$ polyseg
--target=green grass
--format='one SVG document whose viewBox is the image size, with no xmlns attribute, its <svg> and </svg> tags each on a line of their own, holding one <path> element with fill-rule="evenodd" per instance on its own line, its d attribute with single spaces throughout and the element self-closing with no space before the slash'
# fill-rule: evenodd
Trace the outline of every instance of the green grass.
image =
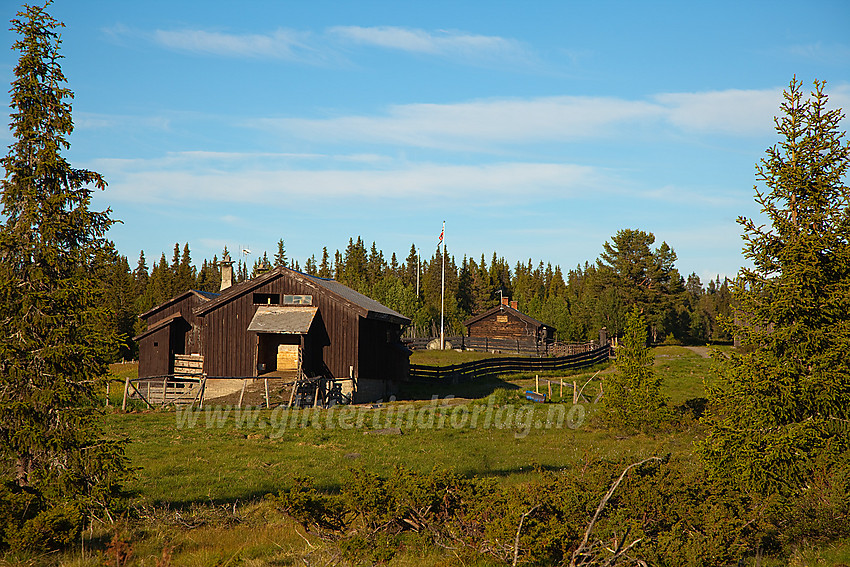
<svg viewBox="0 0 850 567">
<path fill-rule="evenodd" d="M 691 451 L 693 437 L 689 434 L 662 435 L 655 437 L 637 436 L 620 439 L 611 434 L 584 426 L 572 430 L 568 420 L 556 428 L 557 413 L 548 413 L 556 404 L 523 404 L 510 400 L 492 410 L 493 422 L 486 428 L 487 403 L 477 402 L 480 412 L 477 427 L 452 428 L 452 415 L 461 416 L 463 411 L 473 411 L 474 406 L 439 401 L 435 406 L 427 402 L 389 404 L 382 408 L 353 410 L 348 423 L 354 424 L 361 418 L 364 426 L 341 430 L 339 418 L 348 409 L 307 412 L 313 421 L 305 427 L 300 424 L 302 413 L 297 413 L 298 425 L 280 428 L 280 419 L 269 410 L 256 411 L 258 419 L 253 428 L 238 427 L 232 415 L 224 423 L 206 422 L 211 413 L 202 414 L 194 428 L 178 427 L 174 412 L 148 412 L 130 415 L 112 414 L 106 422 L 111 434 L 132 438 L 126 454 L 139 471 L 129 486 L 142 502 L 183 506 L 192 502 L 227 502 L 249 500 L 280 489 L 295 476 L 312 477 L 320 489 L 335 490 L 344 482 L 349 468 L 360 467 L 385 477 L 397 464 L 424 473 L 436 467 L 471 476 L 493 476 L 506 483 L 519 483 L 534 477 L 533 466 L 554 470 L 576 466 L 587 459 L 631 454 L 636 459 L 649 455 Z M 402 435 L 366 433 L 387 426 L 401 425 Z M 387 409 L 406 409 L 399 424 L 395 413 L 391 423 L 387 422 Z M 509 425 L 497 428 L 496 416 Z M 427 427 L 433 414 L 433 428 Z"/>
<path fill-rule="evenodd" d="M 850 540 L 845 540 L 847 539 L 826 544 L 808 547 L 797 551 L 790 559 L 789 566 L 794 567 L 814 567 L 827 566 L 838 567 L 843 566 L 845 567 L 850 566 Z"/>
<path fill-rule="evenodd" d="M 495 358 L 501 355 L 486 352 L 445 350 L 417 350 L 412 352 L 410 359 L 411 364 L 434 366 L 445 366 L 461 364 L 489 358 Z"/>
<path fill-rule="evenodd" d="M 228 502 L 250 500 L 280 489 L 294 476 L 311 476 L 321 488 L 335 490 L 344 482 L 349 469 L 357 466 L 384 476 L 398 464 L 424 473 L 436 467 L 471 476 L 492 476 L 507 484 L 520 483 L 532 478 L 534 465 L 553 470 L 575 466 L 589 458 L 631 455 L 636 459 L 653 454 L 691 452 L 693 434 L 687 432 L 667 435 L 620 437 L 590 425 L 601 378 L 615 370 L 602 364 L 592 369 L 540 376 L 539 391 L 548 394 L 548 381 L 552 382 L 553 400 L 559 402 L 563 380 L 564 405 L 526 402 L 523 391 L 535 389 L 535 376 L 527 374 L 456 385 L 405 384 L 399 400 L 374 408 L 367 406 L 287 413 L 276 410 L 252 410 L 253 427 L 237 422 L 235 413 L 220 421 L 214 405 L 199 415 L 193 428 L 177 422 L 183 414 L 167 411 L 112 412 L 105 420 L 109 434 L 130 439 L 126 454 L 138 472 L 129 486 L 140 502 L 184 506 L 194 502 Z M 703 379 L 710 371 L 710 361 L 681 346 L 656 348 L 656 370 L 665 377 L 665 391 L 673 403 L 704 396 Z M 572 383 L 584 388 L 584 420 L 579 425 L 563 417 L 572 405 Z M 368 430 L 400 425 L 402 435 L 365 434 Z M 452 417 L 458 424 L 466 413 L 468 421 L 462 428 L 452 427 Z M 479 411 L 476 426 L 471 428 L 472 414 Z M 484 427 L 488 410 L 493 419 L 489 427 Z M 501 429 L 494 420 L 501 407 Z M 562 418 L 560 426 L 546 422 Z M 117 368 L 115 373 L 133 371 L 128 368 Z M 434 427 L 426 427 L 433 413 Z M 361 425 L 346 429 L 347 422 Z"/>
<path fill-rule="evenodd" d="M 136 472 L 126 488 L 131 489 L 138 516 L 121 536 L 134 546 L 130 565 L 283 565 L 340 563 L 339 550 L 314 536 L 262 498 L 291 484 L 294 477 L 307 476 L 322 490 L 337 491 L 355 467 L 386 477 L 398 464 L 422 473 L 437 469 L 454 471 L 462 475 L 493 478 L 505 486 L 539 481 L 539 470 L 568 470 L 600 458 L 639 460 L 651 455 L 691 455 L 699 430 L 693 429 L 649 436 L 613 433 L 594 426 L 595 398 L 606 377 L 617 370 L 610 364 L 572 372 L 514 375 L 457 385 L 405 384 L 398 400 L 382 404 L 311 411 L 250 410 L 251 426 L 231 414 L 199 413 L 193 427 L 187 426 L 186 414 L 168 410 L 143 410 L 136 404 L 132 413 L 119 412 L 125 378 L 137 376 L 135 364 L 113 365 L 114 381 L 110 390 L 111 410 L 104 419 L 108 435 L 128 438 L 127 455 Z M 705 384 L 714 379 L 713 361 L 692 350 L 678 345 L 654 348 L 655 370 L 663 379 L 663 392 L 674 406 L 705 395 Z M 116 528 L 95 527 L 87 536 L 89 550 L 44 558 L 0 558 L 0 564 L 91 566 L 106 564 L 108 543 Z M 767 557 L 762 564 L 799 566 L 850 564 L 850 541 L 802 549 L 787 562 Z M 418 351 L 410 360 L 418 364 L 448 365 L 491 356 L 483 353 Z M 409 549 L 399 554 L 389 565 L 416 566 L 447 562 L 447 557 L 438 549 Z M 584 388 L 584 420 L 579 423 L 565 419 L 559 428 L 548 422 L 572 406 L 572 383 Z M 538 404 L 524 400 L 524 391 L 536 388 L 548 394 L 551 380 L 554 403 Z M 452 419 L 477 413 L 477 426 L 452 427 Z M 489 410 L 493 422 L 486 428 L 484 421 Z M 399 425 L 401 432 L 378 430 Z"/>
<path fill-rule="evenodd" d="M 668 396 L 672 405 L 679 405 L 690 399 L 705 397 L 705 384 L 711 382 L 715 376 L 713 368 L 715 362 L 710 358 L 705 358 L 688 348 L 679 346 L 663 346 L 652 349 L 655 356 L 654 369 L 663 380 L 664 394 Z"/>
<path fill-rule="evenodd" d="M 568 470 L 600 458 L 639 460 L 651 455 L 691 456 L 698 431 L 694 429 L 655 435 L 625 435 L 594 427 L 595 398 L 606 377 L 617 370 L 611 364 L 578 371 L 538 375 L 540 391 L 548 394 L 548 381 L 552 382 L 553 400 L 558 403 L 562 380 L 564 403 L 535 404 L 524 400 L 524 391 L 535 388 L 535 374 L 515 375 L 455 385 L 405 384 L 398 400 L 379 405 L 296 412 L 284 415 L 280 410 L 251 410 L 251 427 L 232 414 L 199 413 L 193 428 L 187 425 L 185 412 L 134 409 L 130 414 L 119 411 L 125 378 L 136 376 L 136 365 L 126 364 L 113 366 L 114 381 L 110 390 L 111 412 L 106 412 L 105 429 L 111 436 L 128 438 L 127 455 L 136 472 L 127 487 L 132 491 L 138 518 L 125 528 L 123 538 L 132 543 L 133 555 L 129 565 L 283 565 L 340 563 L 339 550 L 309 533 L 261 497 L 291 485 L 293 477 L 309 476 L 320 490 L 336 491 L 347 480 L 350 469 L 360 468 L 386 477 L 397 464 L 419 472 L 451 470 L 464 475 L 493 478 L 507 486 L 540 480 L 538 470 Z M 705 395 L 705 384 L 714 379 L 713 361 L 692 350 L 678 345 L 654 348 L 655 369 L 663 379 L 663 392 L 674 406 Z M 116 529 L 96 526 L 87 535 L 87 550 L 48 557 L 0 557 L 0 565 L 41 565 L 93 566 L 107 564 L 108 543 Z M 800 549 L 788 561 L 765 557 L 762 565 L 808 566 L 850 564 L 850 541 Z M 411 358 L 414 363 L 438 365 L 455 364 L 488 356 L 482 353 L 419 351 Z M 448 560 L 439 549 L 407 549 L 388 564 L 399 566 L 424 566 Z M 548 412 L 572 407 L 572 383 L 584 388 L 584 419 L 581 423 L 565 420 L 558 428 L 546 422 L 559 416 Z M 451 419 L 479 412 L 477 426 L 453 427 Z M 486 428 L 484 421 L 489 410 L 493 422 Z M 378 430 L 399 425 L 401 432 Z M 494 423 L 500 410 L 502 428 Z M 510 409 L 514 419 L 505 424 Z"/>
</svg>

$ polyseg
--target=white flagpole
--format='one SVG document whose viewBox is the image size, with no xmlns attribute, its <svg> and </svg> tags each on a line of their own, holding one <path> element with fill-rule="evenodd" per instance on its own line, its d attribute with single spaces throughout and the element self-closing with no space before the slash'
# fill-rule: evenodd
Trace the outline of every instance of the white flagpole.
<svg viewBox="0 0 850 567">
<path fill-rule="evenodd" d="M 440 327 L 441 339 L 441 350 L 445 350 L 444 321 L 444 303 L 445 281 L 445 248 L 446 250 L 445 241 L 445 221 L 443 221 L 442 238 L 443 249 L 442 254 L 442 267 L 441 290 L 441 323 Z"/>
</svg>

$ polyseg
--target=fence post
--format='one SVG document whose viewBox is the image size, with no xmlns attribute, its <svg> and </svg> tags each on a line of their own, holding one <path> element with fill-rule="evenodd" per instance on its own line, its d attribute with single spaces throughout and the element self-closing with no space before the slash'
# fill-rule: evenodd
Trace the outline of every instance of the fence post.
<svg viewBox="0 0 850 567">
<path fill-rule="evenodd" d="M 126 411 L 126 406 L 129 388 L 130 383 L 130 379 L 129 374 L 125 379 L 125 384 L 122 405 L 122 411 Z"/>
<path fill-rule="evenodd" d="M 247 379 L 243 379 L 243 383 L 242 386 L 238 403 L 238 407 L 241 408 L 244 395 L 246 388 L 247 383 Z"/>
</svg>

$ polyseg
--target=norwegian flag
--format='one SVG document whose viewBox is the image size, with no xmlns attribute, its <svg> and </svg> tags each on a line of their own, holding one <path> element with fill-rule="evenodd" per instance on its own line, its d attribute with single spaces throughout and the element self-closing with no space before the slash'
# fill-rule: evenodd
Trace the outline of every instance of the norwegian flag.
<svg viewBox="0 0 850 567">
<path fill-rule="evenodd" d="M 443 243 L 445 228 L 445 221 L 443 221 L 442 231 L 441 232 L 439 238 L 438 244 L 438 248 Z"/>
</svg>

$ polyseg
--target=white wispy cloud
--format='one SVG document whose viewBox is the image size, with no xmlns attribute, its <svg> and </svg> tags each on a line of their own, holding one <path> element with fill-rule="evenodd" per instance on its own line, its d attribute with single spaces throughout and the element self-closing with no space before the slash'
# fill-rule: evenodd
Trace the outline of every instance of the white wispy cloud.
<svg viewBox="0 0 850 567">
<path fill-rule="evenodd" d="M 509 38 L 472 34 L 451 30 L 442 30 L 435 32 L 424 30 L 390 26 L 367 27 L 355 26 L 339 26 L 328 29 L 328 33 L 351 42 L 388 49 L 460 59 L 468 61 L 524 61 L 531 62 L 534 58 L 532 51 L 521 42 Z"/>
<path fill-rule="evenodd" d="M 786 51 L 791 55 L 814 62 L 830 64 L 844 62 L 850 59 L 850 45 L 839 43 L 825 43 L 819 40 L 818 42 L 807 44 L 797 44 L 788 47 Z"/>
<path fill-rule="evenodd" d="M 326 62 L 330 54 L 319 46 L 311 33 L 288 29 L 280 28 L 268 34 L 235 34 L 212 31 L 190 29 L 176 30 L 155 30 L 152 35 L 153 41 L 163 47 L 170 49 L 212 55 L 231 57 L 280 59 L 318 64 Z"/>
<path fill-rule="evenodd" d="M 736 191 L 730 191 L 716 188 L 699 190 L 695 188 L 673 185 L 666 185 L 661 187 L 639 191 L 639 195 L 645 199 L 666 203 L 689 204 L 704 207 L 711 207 L 730 208 L 751 201 L 751 197 Z"/>
<path fill-rule="evenodd" d="M 139 116 L 108 114 L 104 114 L 85 112 L 74 112 L 74 123 L 75 129 L 81 130 L 82 129 L 92 130 L 99 129 L 124 129 L 128 131 L 139 130 L 168 130 L 173 119 L 163 116 Z"/>
<path fill-rule="evenodd" d="M 781 88 L 760 90 L 742 90 L 734 89 L 696 93 L 669 93 L 656 95 L 652 98 L 665 108 L 666 119 L 672 124 L 684 131 L 691 131 L 740 135 L 750 135 L 768 132 L 773 128 L 772 118 L 776 113 L 782 97 Z"/>
<path fill-rule="evenodd" d="M 521 193 L 526 198 L 549 195 L 554 191 L 563 196 L 604 188 L 606 173 L 591 167 L 571 164 L 514 162 L 476 165 L 419 164 L 381 169 L 360 170 L 328 169 L 319 170 L 270 168 L 262 169 L 253 167 L 253 159 L 249 159 L 247 167 L 230 169 L 210 169 L 197 162 L 194 155 L 183 155 L 157 160 L 99 160 L 94 165 L 111 180 L 111 198 L 133 202 L 166 202 L 203 200 L 225 202 L 255 202 L 269 206 L 276 202 L 291 204 L 292 200 L 341 199 L 406 199 L 427 195 L 429 200 L 440 199 L 460 203 L 470 200 L 478 202 Z"/>
<path fill-rule="evenodd" d="M 476 147 L 483 143 L 529 143 L 602 137 L 616 132 L 616 128 L 644 120 L 658 118 L 665 110 L 658 105 L 642 101 L 628 101 L 610 98 L 570 97 L 546 97 L 527 100 L 489 100 L 450 104 L 414 104 L 392 106 L 384 116 L 348 116 L 325 119 L 267 119 L 254 121 L 256 126 L 314 140 L 372 142 L 443 148 Z"/>
<path fill-rule="evenodd" d="M 565 142 L 630 135 L 641 130 L 655 135 L 666 130 L 687 134 L 700 133 L 739 136 L 757 136 L 770 134 L 781 97 L 781 89 L 731 90 L 697 93 L 670 93 L 654 95 L 645 100 L 632 100 L 610 97 L 576 97 L 568 96 L 470 101 L 450 104 L 414 104 L 390 106 L 384 114 L 343 116 L 320 119 L 263 119 L 252 121 L 250 125 L 308 140 L 334 142 L 384 143 L 446 149 L 478 149 L 486 151 L 496 145 Z"/>
<path fill-rule="evenodd" d="M 828 82 L 827 87 L 829 98 L 830 107 L 837 108 L 842 108 L 845 115 L 844 124 L 847 124 L 847 120 L 846 116 L 850 111 L 850 84 L 844 83 L 833 85 Z"/>
<path fill-rule="evenodd" d="M 120 24 L 103 30 L 113 41 L 144 38 L 166 49 L 231 58 L 255 58 L 276 59 L 321 65 L 332 62 L 341 63 L 347 60 L 343 51 L 348 52 L 353 45 L 418 54 L 449 59 L 455 63 L 473 65 L 521 65 L 527 68 L 537 68 L 538 60 L 533 50 L 524 43 L 514 39 L 448 30 L 429 31 L 420 29 L 388 26 L 372 27 L 350 26 L 336 26 L 318 32 L 280 28 L 268 33 L 235 34 L 224 31 L 186 28 L 173 30 L 158 29 L 151 32 L 143 32 Z"/>
</svg>

